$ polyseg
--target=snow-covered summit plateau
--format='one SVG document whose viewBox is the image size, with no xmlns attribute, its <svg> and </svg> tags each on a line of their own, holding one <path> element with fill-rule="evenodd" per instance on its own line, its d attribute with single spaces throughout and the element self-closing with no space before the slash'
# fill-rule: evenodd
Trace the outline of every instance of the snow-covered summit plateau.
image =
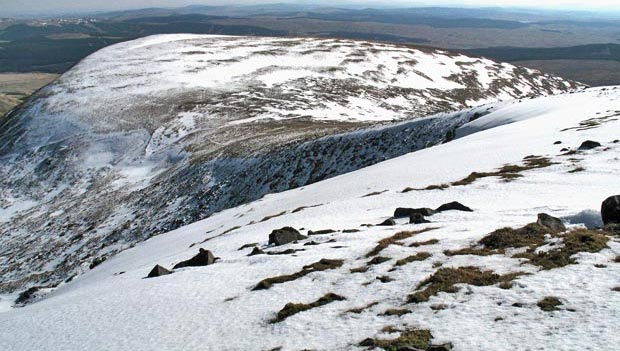
<svg viewBox="0 0 620 351">
<path fill-rule="evenodd" d="M 357 169 L 443 141 L 447 133 L 470 117 L 466 114 L 451 119 L 419 117 L 515 98 L 549 95 L 577 88 L 581 85 L 524 68 L 437 50 L 348 40 L 177 35 L 160 35 L 114 45 L 91 55 L 0 122 L 0 292 L 11 292 L 34 286 L 54 286 L 142 240 L 204 218 L 217 211 L 253 201 L 266 194 L 295 188 Z M 347 133 L 396 120 L 412 120 L 404 124 Z"/>
<path fill-rule="evenodd" d="M 620 345 L 616 325 L 620 307 L 620 245 L 617 228 L 601 231 L 600 204 L 606 197 L 620 193 L 620 87 L 608 87 L 534 99 L 507 102 L 429 119 L 439 128 L 439 121 L 466 119 L 454 132 L 456 139 L 304 187 L 266 196 L 259 200 L 214 214 L 209 218 L 147 240 L 111 258 L 29 306 L 0 313 L 0 348 L 8 350 L 82 350 L 86 349 L 141 350 L 364 350 L 374 347 L 386 349 L 463 350 L 610 350 Z M 168 269 L 197 254 L 200 247 L 213 253 L 206 266 L 176 268 L 170 274 L 144 279 L 157 263 Z M 413 215 L 409 218 L 393 218 L 398 207 L 418 210 L 398 210 Z M 562 220 L 542 216 L 541 224 L 533 224 L 542 212 Z M 287 238 L 296 240 L 276 247 L 268 241 L 282 244 Z"/>
</svg>

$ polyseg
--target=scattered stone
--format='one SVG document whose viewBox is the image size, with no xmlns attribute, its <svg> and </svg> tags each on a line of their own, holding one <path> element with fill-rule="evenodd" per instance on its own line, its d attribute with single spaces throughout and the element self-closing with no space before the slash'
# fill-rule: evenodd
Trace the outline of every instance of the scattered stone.
<svg viewBox="0 0 620 351">
<path fill-rule="evenodd" d="M 254 249 L 247 255 L 250 256 L 265 254 L 265 252 L 259 248 L 258 247 L 254 247 Z"/>
<path fill-rule="evenodd" d="M 269 237 L 269 245 L 273 244 L 278 246 L 284 245 L 299 240 L 307 239 L 307 237 L 301 234 L 295 229 L 291 227 L 282 227 L 284 228 L 273 230 Z"/>
<path fill-rule="evenodd" d="M 578 150 L 582 151 L 586 150 L 590 150 L 601 146 L 602 145 L 598 142 L 590 140 L 587 140 L 582 143 L 578 149 Z"/>
<path fill-rule="evenodd" d="M 474 211 L 470 208 L 458 202 L 455 201 L 442 205 L 436 209 L 436 212 L 440 212 L 452 210 L 463 211 L 468 212 L 472 212 Z"/>
<path fill-rule="evenodd" d="M 601 212 L 602 217 L 604 225 L 613 224 L 620 224 L 620 195 L 615 195 L 617 196 L 612 196 L 608 198 L 602 203 Z"/>
<path fill-rule="evenodd" d="M 311 231 L 311 229 L 308 233 L 309 236 L 319 235 L 330 234 L 336 232 L 336 230 L 328 229 L 324 229 L 326 230 Z"/>
<path fill-rule="evenodd" d="M 215 258 L 213 254 L 208 250 L 200 248 L 198 254 L 190 259 L 185 261 L 180 262 L 173 267 L 173 269 L 177 269 L 187 267 L 191 267 L 204 266 L 212 264 L 215 262 Z"/>
<path fill-rule="evenodd" d="M 551 216 L 545 213 L 539 213 L 538 216 L 537 224 L 544 227 L 548 228 L 556 232 L 562 232 L 566 231 L 566 228 L 561 219 Z"/>
<path fill-rule="evenodd" d="M 558 141 L 554 142 L 554 145 L 558 145 L 562 144 L 562 141 Z"/>
<path fill-rule="evenodd" d="M 388 276 L 384 276 L 386 275 L 377 277 L 375 278 L 380 281 L 382 283 L 388 283 L 394 281 L 394 279 Z"/>
<path fill-rule="evenodd" d="M 389 218 L 377 225 L 380 226 L 393 226 L 397 224 L 393 218 Z"/>
<path fill-rule="evenodd" d="M 430 223 L 430 221 L 426 220 L 424 216 L 423 215 L 419 213 L 416 213 L 410 216 L 409 223 L 412 224 L 419 224 Z"/>
<path fill-rule="evenodd" d="M 394 213 L 394 218 L 403 218 L 410 217 L 415 214 L 420 214 L 423 216 L 430 216 L 435 215 L 436 211 L 429 208 L 397 208 Z"/>
<path fill-rule="evenodd" d="M 355 233 L 361 231 L 357 229 L 346 229 L 341 232 L 343 233 Z"/>
<path fill-rule="evenodd" d="M 169 270 L 160 265 L 156 265 L 150 272 L 147 276 L 147 278 L 159 277 L 160 276 L 171 274 L 172 272 Z"/>
<path fill-rule="evenodd" d="M 283 251 L 267 252 L 266 253 L 266 254 L 271 255 L 286 255 L 293 254 L 300 251 L 304 251 L 304 249 L 287 249 Z"/>
<path fill-rule="evenodd" d="M 568 152 L 569 150 L 569 148 L 563 148 L 559 151 L 562 152 Z"/>
</svg>

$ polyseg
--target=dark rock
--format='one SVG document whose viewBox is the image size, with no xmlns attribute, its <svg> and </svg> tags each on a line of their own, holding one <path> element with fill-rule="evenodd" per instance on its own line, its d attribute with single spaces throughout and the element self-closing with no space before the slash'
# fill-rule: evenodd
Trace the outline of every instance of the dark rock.
<svg viewBox="0 0 620 351">
<path fill-rule="evenodd" d="M 562 144 L 562 141 L 558 141 L 554 142 L 554 145 L 558 145 Z"/>
<path fill-rule="evenodd" d="M 379 276 L 375 278 L 380 281 L 382 283 L 388 283 L 394 281 L 394 279 L 388 276 L 387 276 L 383 275 L 385 276 Z"/>
<path fill-rule="evenodd" d="M 212 264 L 215 262 L 215 258 L 213 254 L 208 250 L 200 248 L 198 254 L 190 259 L 179 263 L 172 268 L 175 269 L 187 267 L 204 266 Z"/>
<path fill-rule="evenodd" d="M 437 212 L 429 208 L 397 208 L 394 213 L 394 218 L 401 218 L 410 217 L 415 214 L 420 214 L 423 216 L 431 216 L 433 215 Z"/>
<path fill-rule="evenodd" d="M 427 351 L 449 351 L 453 350 L 453 346 L 451 343 L 447 343 L 445 344 L 431 345 L 428 349 Z"/>
<path fill-rule="evenodd" d="M 563 148 L 559 151 L 562 152 L 567 152 L 570 150 L 567 148 Z"/>
<path fill-rule="evenodd" d="M 147 276 L 147 278 L 159 277 L 160 276 L 171 274 L 172 272 L 169 270 L 160 265 L 156 265 L 150 272 Z"/>
<path fill-rule="evenodd" d="M 417 224 L 430 223 L 430 221 L 426 220 L 422 214 L 418 213 L 415 213 L 410 216 L 409 224 Z"/>
<path fill-rule="evenodd" d="M 106 256 L 102 256 L 94 259 L 89 266 L 90 269 L 93 269 L 97 266 L 104 262 L 107 258 Z"/>
<path fill-rule="evenodd" d="M 383 222 L 377 225 L 380 226 L 392 226 L 396 225 L 396 223 L 393 218 L 388 218 L 390 219 L 387 219 Z"/>
<path fill-rule="evenodd" d="M 612 142 L 613 143 L 615 144 L 620 143 L 620 140 L 617 139 Z"/>
<path fill-rule="evenodd" d="M 250 256 L 265 254 L 265 252 L 259 248 L 258 247 L 254 247 L 252 251 L 247 255 Z"/>
<path fill-rule="evenodd" d="M 284 228 L 273 230 L 269 237 L 269 244 L 273 244 L 277 246 L 285 245 L 286 244 L 299 240 L 307 239 L 307 237 L 301 234 L 295 229 L 291 227 L 284 227 Z"/>
<path fill-rule="evenodd" d="M 456 202 L 453 202 L 442 205 L 436 209 L 436 212 L 441 212 L 445 211 L 454 210 L 469 212 L 473 212 L 474 211 L 470 208 L 460 203 L 455 201 Z"/>
<path fill-rule="evenodd" d="M 602 217 L 604 225 L 613 224 L 620 224 L 620 195 L 615 195 L 617 196 L 612 196 L 608 198 L 602 203 L 601 212 Z"/>
<path fill-rule="evenodd" d="M 366 347 L 374 347 L 376 343 L 375 344 L 375 340 L 371 338 L 367 338 L 360 342 L 359 346 Z"/>
<path fill-rule="evenodd" d="M 343 233 L 355 233 L 361 231 L 358 229 L 346 229 L 341 232 Z"/>
<path fill-rule="evenodd" d="M 561 219 L 551 216 L 545 213 L 539 213 L 538 216 L 537 224 L 550 229 L 557 232 L 562 232 L 566 231 L 566 228 Z"/>
<path fill-rule="evenodd" d="M 19 305 L 23 305 L 30 302 L 35 298 L 35 294 L 40 290 L 40 287 L 32 287 L 28 289 L 19 294 L 18 298 L 14 302 Z"/>
<path fill-rule="evenodd" d="M 310 231 L 308 233 L 309 236 L 317 235 L 321 235 L 328 234 L 336 232 L 335 230 L 329 229 L 324 229 L 326 230 Z"/>
<path fill-rule="evenodd" d="M 408 346 L 404 346 L 406 347 L 401 347 L 396 350 L 398 351 L 425 351 L 425 350 Z"/>
<path fill-rule="evenodd" d="M 587 140 L 582 143 L 578 149 L 579 150 L 588 150 L 596 148 L 601 146 L 601 144 L 600 143 L 595 141 Z"/>
<path fill-rule="evenodd" d="M 283 251 L 271 252 L 267 252 L 268 255 L 286 255 L 293 254 L 299 251 L 304 251 L 304 249 L 287 249 Z"/>
</svg>

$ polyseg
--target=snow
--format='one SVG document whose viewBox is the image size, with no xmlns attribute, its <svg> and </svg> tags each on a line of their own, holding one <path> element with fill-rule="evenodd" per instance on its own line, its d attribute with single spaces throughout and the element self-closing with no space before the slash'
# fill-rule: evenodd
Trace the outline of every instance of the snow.
<svg viewBox="0 0 620 351">
<path fill-rule="evenodd" d="M 194 92 L 203 92 L 203 99 L 215 104 L 212 100 L 221 100 L 223 104 L 230 105 L 228 98 L 257 98 L 270 97 L 277 101 L 278 109 L 259 109 L 254 116 L 237 116 L 220 111 L 221 117 L 252 122 L 262 119 L 284 119 L 308 116 L 322 120 L 350 121 L 355 120 L 368 121 L 402 119 L 439 112 L 431 109 L 433 100 L 451 100 L 442 95 L 457 89 L 479 89 L 481 95 L 469 100 L 467 105 L 452 102 L 456 109 L 525 96 L 531 93 L 547 95 L 568 89 L 563 79 L 532 71 L 525 75 L 517 73 L 515 66 L 440 51 L 360 41 L 310 38 L 267 38 L 206 35 L 173 34 L 152 36 L 107 47 L 86 58 L 47 90 L 46 109 L 53 115 L 70 109 L 82 120 L 101 128 L 109 128 L 111 119 L 120 113 L 131 115 L 132 107 L 143 105 L 146 101 L 157 104 L 160 100 Z M 356 106 L 345 98 L 357 96 L 361 90 L 374 96 L 368 100 L 371 117 L 360 111 L 355 111 Z M 375 114 L 384 99 L 398 98 L 403 90 L 409 90 L 409 98 L 379 114 Z M 328 101 L 339 110 L 354 110 L 343 114 L 331 114 L 329 109 L 321 109 L 315 101 Z M 478 79 L 466 84 L 457 82 L 455 78 L 473 75 Z M 321 95 L 320 99 L 303 99 L 309 92 Z M 512 85 L 490 90 L 493 84 L 501 86 L 510 79 Z M 433 91 L 430 97 L 422 98 L 422 92 Z M 119 64 L 119 57 L 123 57 L 123 64 Z M 543 82 L 550 83 L 545 88 Z"/>
<path fill-rule="evenodd" d="M 577 264 L 544 272 L 503 255 L 447 257 L 443 250 L 464 248 L 499 227 L 524 225 L 535 220 L 537 213 L 544 212 L 576 222 L 590 220 L 604 198 L 619 193 L 620 144 L 616 144 L 620 122 L 612 119 L 595 128 L 580 130 L 570 129 L 585 120 L 620 110 L 620 88 L 603 88 L 550 97 L 499 104 L 489 114 L 459 129 L 458 139 L 298 189 L 270 195 L 252 203 L 218 213 L 209 218 L 153 238 L 119 254 L 29 306 L 0 313 L 0 350 L 81 350 L 85 349 L 142 350 L 185 350 L 189 349 L 260 350 L 281 347 L 285 350 L 353 350 L 366 337 L 385 336 L 379 332 L 384 326 L 429 328 L 436 343 L 452 342 L 456 350 L 606 350 L 620 343 L 615 326 L 620 308 L 620 294 L 610 290 L 620 284 L 620 264 L 611 262 L 620 252 L 620 243 L 611 240 L 609 248 L 594 254 L 579 254 Z M 534 273 L 517 279 L 513 288 L 463 286 L 458 293 L 438 295 L 425 303 L 404 306 L 413 312 L 399 318 L 379 315 L 388 308 L 400 308 L 409 292 L 436 270 L 436 261 L 447 267 L 473 265 L 503 273 L 518 271 Z M 239 246 L 257 241 L 263 247 L 271 230 L 285 226 L 312 229 L 361 229 L 360 233 L 339 233 L 312 237 L 321 245 L 304 247 L 302 242 L 278 249 L 305 248 L 294 255 L 246 257 L 250 249 L 238 251 Z M 401 192 L 405 187 L 418 188 L 460 180 L 473 171 L 491 171 L 508 163 L 519 164 L 526 155 L 549 156 L 557 165 L 524 172 L 523 177 L 507 183 L 495 178 L 486 178 L 469 185 L 440 190 Z M 434 207 L 455 200 L 474 208 L 474 213 L 448 211 L 431 217 L 432 224 L 415 226 L 402 223 L 395 227 L 363 227 L 363 223 L 378 223 L 391 215 L 396 207 Z M 320 258 L 345 259 L 343 268 L 316 273 L 260 292 L 249 290 L 263 278 L 295 272 Z M 379 240 L 402 230 L 437 228 L 386 248 L 381 254 L 393 258 L 391 262 L 375 266 L 365 273 L 350 274 L 348 269 L 362 266 L 368 259 L 363 257 Z M 156 263 L 168 267 L 195 254 L 199 246 L 211 250 L 222 260 L 212 266 L 181 269 L 166 277 L 142 279 Z M 267 323 L 287 302 L 311 302 L 329 291 L 342 295 L 348 299 L 294 315 L 279 324 Z M 567 157 L 559 155 L 562 147 L 577 147 L 586 139 L 601 141 L 604 147 Z M 432 258 L 389 271 L 394 261 L 420 251 L 432 253 Z M 559 311 L 542 312 L 535 303 L 546 296 L 555 296 L 564 302 Z M 344 312 L 376 301 L 380 303 L 358 315 Z M 406 244 L 438 238 L 437 245 L 411 248 Z M 575 157 L 584 172 L 568 173 L 575 166 L 568 158 Z M 383 284 L 375 278 L 384 274 L 396 280 Z M 436 311 L 429 308 L 432 304 L 446 304 L 446 310 Z M 285 215 L 260 221 L 285 210 Z M 293 213 L 295 208 L 321 204 Z M 368 193 L 386 190 L 379 195 L 364 197 Z M 522 308 L 511 306 L 516 302 L 524 304 Z"/>
</svg>

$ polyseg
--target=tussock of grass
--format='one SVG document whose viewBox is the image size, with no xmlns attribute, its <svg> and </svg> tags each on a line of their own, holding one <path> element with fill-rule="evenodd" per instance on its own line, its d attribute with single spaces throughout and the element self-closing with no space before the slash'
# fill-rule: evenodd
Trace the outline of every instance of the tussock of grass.
<svg viewBox="0 0 620 351">
<path fill-rule="evenodd" d="M 283 211 L 283 212 L 276 214 L 264 217 L 260 222 L 264 222 L 270 220 L 270 219 L 278 217 L 286 214 L 287 212 L 288 211 Z"/>
<path fill-rule="evenodd" d="M 419 261 L 423 261 L 431 257 L 431 254 L 427 252 L 419 252 L 415 254 L 407 257 L 403 259 L 399 260 L 395 263 L 395 266 L 402 266 L 412 262 Z"/>
<path fill-rule="evenodd" d="M 374 302 L 367 304 L 367 305 L 356 308 L 353 308 L 346 311 L 346 313 L 350 313 L 359 314 L 368 309 L 376 305 L 378 305 L 378 302 Z"/>
<path fill-rule="evenodd" d="M 529 263 L 538 266 L 546 270 L 563 267 L 575 263 L 575 259 L 571 256 L 581 252 L 595 253 L 607 248 L 607 243 L 609 239 L 603 232 L 584 229 L 578 229 L 561 236 L 563 240 L 563 246 L 554 250 L 544 252 L 536 253 L 531 249 L 524 253 L 513 256 L 519 258 L 524 258 L 529 259 Z"/>
<path fill-rule="evenodd" d="M 263 290 L 271 288 L 274 285 L 296 280 L 314 272 L 322 271 L 339 268 L 343 265 L 343 260 L 322 259 L 319 261 L 303 267 L 301 271 L 288 275 L 277 276 L 275 277 L 267 278 L 258 283 L 252 290 Z"/>
<path fill-rule="evenodd" d="M 457 284 L 467 284 L 477 286 L 487 286 L 510 281 L 523 274 L 521 273 L 511 273 L 504 275 L 499 275 L 491 271 L 483 271 L 477 267 L 468 266 L 456 268 L 442 268 L 438 270 L 430 277 L 418 285 L 418 289 L 422 289 L 408 296 L 408 302 L 413 303 L 418 303 L 428 301 L 430 297 L 435 296 L 441 292 L 454 293 L 458 291 Z"/>
<path fill-rule="evenodd" d="M 439 243 L 439 240 L 437 239 L 431 239 L 426 241 L 420 242 L 415 242 L 409 245 L 409 247 L 416 247 L 432 245 Z"/>
<path fill-rule="evenodd" d="M 382 315 L 387 316 L 403 316 L 403 315 L 411 313 L 411 310 L 407 309 L 396 309 L 392 308 L 385 311 Z"/>
<path fill-rule="evenodd" d="M 524 158 L 524 161 L 522 165 L 518 165 L 508 164 L 495 171 L 489 172 L 473 172 L 463 179 L 447 184 L 431 185 L 421 189 L 407 188 L 402 191 L 404 193 L 415 190 L 434 190 L 438 189 L 442 190 L 454 186 L 465 186 L 473 183 L 480 179 L 491 177 L 497 177 L 504 181 L 508 182 L 518 178 L 523 177 L 522 172 L 529 170 L 548 167 L 554 164 L 548 157 L 536 156 L 531 155 Z"/>
<path fill-rule="evenodd" d="M 367 194 L 361 197 L 367 197 L 376 196 L 384 193 L 388 191 L 389 190 L 385 190 L 381 191 L 373 192 Z"/>
<path fill-rule="evenodd" d="M 369 267 L 365 266 L 363 267 L 354 268 L 350 269 L 351 274 L 352 273 L 364 273 L 368 271 Z"/>
<path fill-rule="evenodd" d="M 375 248 L 365 255 L 366 257 L 370 257 L 378 255 L 379 253 L 390 245 L 394 244 L 398 242 L 406 239 L 418 234 L 426 232 L 437 229 L 438 228 L 426 228 L 421 230 L 413 231 L 405 231 L 399 232 L 390 237 L 380 240 Z"/>
<path fill-rule="evenodd" d="M 580 167 L 577 167 L 569 171 L 568 173 L 575 173 L 582 172 L 586 170 L 584 167 L 578 166 Z"/>
<path fill-rule="evenodd" d="M 388 351 L 394 351 L 409 348 L 424 350 L 430 349 L 430 341 L 432 338 L 432 333 L 428 330 L 421 330 L 414 329 L 401 332 L 401 334 L 398 338 L 392 339 L 374 339 L 370 338 L 366 339 L 359 344 L 363 347 L 381 348 Z"/>
<path fill-rule="evenodd" d="M 346 299 L 339 295 L 333 293 L 329 293 L 313 302 L 308 304 L 298 303 L 288 303 L 278 312 L 277 316 L 270 321 L 272 323 L 278 323 L 293 315 L 334 302 L 335 301 L 342 301 Z"/>
<path fill-rule="evenodd" d="M 546 312 L 549 312 L 558 310 L 558 306 L 562 305 L 562 303 L 558 298 L 554 297 L 546 297 L 541 300 L 537 302 L 537 306 L 542 310 Z"/>
<path fill-rule="evenodd" d="M 367 263 L 368 266 L 372 265 L 376 265 L 381 264 L 390 260 L 391 260 L 391 258 L 382 256 L 377 256 L 375 257 L 369 261 Z"/>
<path fill-rule="evenodd" d="M 449 250 L 444 252 L 447 256 L 464 255 L 474 255 L 485 256 L 504 253 L 507 248 L 513 248 L 527 247 L 533 249 L 545 244 L 545 235 L 552 233 L 551 229 L 542 226 L 536 223 L 531 223 L 523 227 L 515 229 L 508 227 L 499 229 L 482 238 L 479 242 L 480 247 L 473 247 L 456 250 Z"/>
</svg>

